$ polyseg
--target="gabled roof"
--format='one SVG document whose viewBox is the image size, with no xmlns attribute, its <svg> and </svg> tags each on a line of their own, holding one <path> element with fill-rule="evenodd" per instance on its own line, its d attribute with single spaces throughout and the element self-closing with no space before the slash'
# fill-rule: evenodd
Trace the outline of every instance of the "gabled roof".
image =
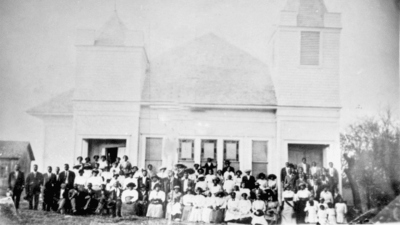
<svg viewBox="0 0 400 225">
<path fill-rule="evenodd" d="M 142 96 L 142 100 L 146 102 L 163 102 L 205 104 L 236 105 L 276 105 L 276 99 L 274 87 L 266 65 L 246 52 L 229 43 L 213 34 L 209 34 L 198 38 L 191 42 L 183 46 L 175 48 L 163 54 L 150 63 L 150 70 L 146 77 Z"/>
<path fill-rule="evenodd" d="M 116 11 L 115 10 L 113 14 L 110 18 L 103 26 L 100 30 L 99 32 L 99 36 L 97 37 L 95 41 L 95 45 L 118 46 L 124 45 L 125 39 L 125 34 L 127 30 L 127 29 L 118 16 Z"/>
<path fill-rule="evenodd" d="M 0 158 L 19 158 L 23 156 L 27 151 L 29 155 L 31 160 L 35 160 L 34 155 L 29 142 L 17 141 L 1 141 L 0 139 Z"/>
<path fill-rule="evenodd" d="M 72 115 L 73 111 L 72 101 L 73 95 L 74 90 L 73 89 L 66 92 L 62 93 L 51 99 L 35 107 L 28 110 L 27 112 L 32 115 L 41 115 L 39 116 L 46 115 Z"/>
</svg>

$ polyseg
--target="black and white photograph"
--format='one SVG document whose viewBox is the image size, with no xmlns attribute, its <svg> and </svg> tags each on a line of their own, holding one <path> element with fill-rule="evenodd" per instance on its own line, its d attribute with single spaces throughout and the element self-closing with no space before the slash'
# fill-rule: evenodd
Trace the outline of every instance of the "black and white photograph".
<svg viewBox="0 0 400 225">
<path fill-rule="evenodd" d="M 400 7 L 400 0 L 0 0 L 0 225 L 128 225 L 273 225 L 299 224 L 322 225 L 345 224 L 400 224 Z"/>
</svg>

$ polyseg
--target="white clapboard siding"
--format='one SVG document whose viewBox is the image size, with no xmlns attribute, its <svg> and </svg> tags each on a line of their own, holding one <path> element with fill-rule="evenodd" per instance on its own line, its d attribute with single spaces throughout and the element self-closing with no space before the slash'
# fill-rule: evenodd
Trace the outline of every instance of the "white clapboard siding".
<svg viewBox="0 0 400 225">
<path fill-rule="evenodd" d="M 301 65 L 319 65 L 320 51 L 320 32 L 312 31 L 302 31 L 301 34 L 301 51 L 300 55 Z"/>
</svg>

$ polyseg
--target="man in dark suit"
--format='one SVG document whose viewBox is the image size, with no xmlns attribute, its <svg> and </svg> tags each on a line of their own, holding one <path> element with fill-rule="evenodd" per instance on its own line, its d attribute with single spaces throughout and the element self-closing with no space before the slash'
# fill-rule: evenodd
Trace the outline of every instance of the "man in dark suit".
<svg viewBox="0 0 400 225">
<path fill-rule="evenodd" d="M 26 193 L 29 203 L 29 209 L 32 209 L 37 210 L 39 202 L 39 196 L 41 191 L 41 187 L 43 184 L 43 175 L 39 172 L 38 171 L 38 165 L 35 164 L 33 167 L 33 172 L 29 173 L 26 179 Z"/>
<path fill-rule="evenodd" d="M 136 213 L 137 211 L 137 216 L 146 216 L 148 203 L 149 193 L 149 191 L 144 188 L 146 187 L 142 186 L 141 186 L 139 191 L 138 192 L 138 197 L 137 206 Z"/>
<path fill-rule="evenodd" d="M 43 176 L 43 184 L 44 188 L 43 193 L 43 203 L 42 207 L 44 211 L 49 211 L 53 204 L 53 198 L 55 194 L 55 190 L 57 181 L 56 175 L 52 173 L 52 167 L 50 166 L 48 166 L 47 174 L 46 172 Z"/>
<path fill-rule="evenodd" d="M 12 198 L 15 204 L 16 209 L 20 208 L 19 207 L 20 197 L 23 190 L 25 186 L 25 177 L 23 172 L 21 170 L 20 172 L 20 167 L 17 163 L 14 168 L 15 170 L 9 174 L 8 182 L 9 188 L 13 193 L 13 194 Z"/>
<path fill-rule="evenodd" d="M 60 183 L 63 184 L 63 183 L 66 184 L 66 188 L 68 189 L 72 189 L 74 186 L 75 175 L 73 171 L 69 171 L 69 165 L 67 164 L 65 164 L 64 169 L 65 169 L 64 171 L 60 173 L 59 178 Z"/>
<path fill-rule="evenodd" d="M 112 217 L 121 217 L 121 209 L 122 203 L 121 199 L 123 190 L 120 187 L 120 185 L 118 181 L 117 180 L 114 184 L 113 188 L 109 193 L 109 197 L 108 201 L 107 206 L 111 211 L 112 215 Z"/>
<path fill-rule="evenodd" d="M 173 171 L 169 171 L 168 173 L 168 177 L 163 179 L 162 181 L 164 189 L 165 194 L 167 195 L 171 192 L 169 191 L 173 191 L 175 186 L 177 186 L 181 187 L 181 183 L 179 179 L 174 176 L 174 172 Z M 180 190 L 181 192 L 181 189 Z"/>
<path fill-rule="evenodd" d="M 251 170 L 246 170 L 245 173 L 247 173 L 243 176 L 242 177 L 242 182 L 245 183 L 245 188 L 249 188 L 247 189 L 252 190 L 254 189 L 256 180 L 255 180 L 254 176 L 251 175 Z"/>
<path fill-rule="evenodd" d="M 193 180 L 189 179 L 189 174 L 186 172 L 184 172 L 184 175 L 181 180 L 181 185 L 182 193 L 186 193 L 187 190 L 193 190 L 195 186 L 195 184 Z"/>
<path fill-rule="evenodd" d="M 234 168 L 231 166 L 230 165 L 230 161 L 229 160 L 225 160 L 224 165 L 222 172 L 222 174 L 225 174 L 226 170 L 227 172 L 229 167 L 231 170 L 228 170 L 234 172 L 235 172 Z"/>
<path fill-rule="evenodd" d="M 298 164 L 298 168 L 301 168 L 299 167 L 303 168 L 303 172 L 308 176 L 310 173 L 310 166 L 308 163 L 307 165 L 306 158 L 302 158 L 302 162 L 299 166 Z"/>
<path fill-rule="evenodd" d="M 145 190 L 148 191 L 150 190 L 151 186 L 151 180 L 149 176 L 148 175 L 148 171 L 146 169 L 142 169 L 142 176 L 138 178 L 138 188 L 137 188 L 138 190 L 142 188 L 143 187 L 145 187 Z"/>
<path fill-rule="evenodd" d="M 210 171 L 217 167 L 218 166 L 214 165 L 211 158 L 208 158 L 207 161 L 203 167 L 202 167 L 205 171 L 205 175 L 208 175 Z"/>
</svg>

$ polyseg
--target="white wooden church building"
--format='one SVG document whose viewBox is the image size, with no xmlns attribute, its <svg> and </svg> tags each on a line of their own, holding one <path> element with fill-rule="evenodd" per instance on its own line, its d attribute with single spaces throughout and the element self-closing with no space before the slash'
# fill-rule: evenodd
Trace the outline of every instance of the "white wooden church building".
<svg viewBox="0 0 400 225">
<path fill-rule="evenodd" d="M 152 61 L 148 60 L 142 32 L 129 30 L 115 13 L 100 30 L 79 30 L 76 41 L 76 87 L 28 111 L 32 115 L 44 120 L 45 136 L 43 165 L 61 166 L 65 163 L 73 164 L 78 156 L 108 155 L 111 160 L 127 154 L 133 164 L 142 167 L 148 164 L 171 167 L 176 163 L 191 165 L 204 162 L 207 157 L 214 158 L 221 169 L 224 159 L 229 159 L 234 167 L 242 170 L 252 169 L 254 174 L 262 172 L 279 174 L 286 161 L 300 163 L 304 156 L 308 162 L 316 161 L 320 166 L 333 162 L 336 168 L 340 169 L 339 121 L 340 117 L 339 76 L 340 14 L 328 12 L 322 0 L 289 0 L 285 8 L 281 10 L 279 26 L 269 42 L 270 59 L 268 65 L 214 34 L 208 34 L 195 39 L 189 43 L 172 49 Z"/>
</svg>

